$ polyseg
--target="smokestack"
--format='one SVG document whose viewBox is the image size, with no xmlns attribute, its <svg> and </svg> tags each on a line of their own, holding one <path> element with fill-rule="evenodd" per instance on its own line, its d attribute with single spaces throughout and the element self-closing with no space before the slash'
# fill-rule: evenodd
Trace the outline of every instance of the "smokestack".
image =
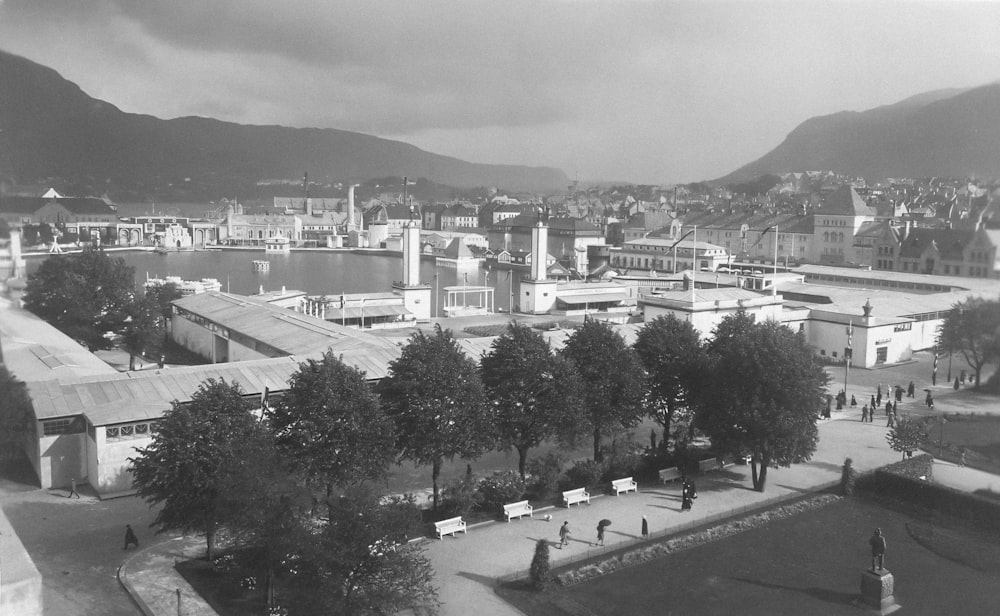
<svg viewBox="0 0 1000 616">
<path fill-rule="evenodd" d="M 349 187 L 348 200 L 348 220 L 347 224 L 349 229 L 353 229 L 355 222 L 354 218 L 355 198 L 355 189 L 357 185 L 352 185 Z"/>
</svg>

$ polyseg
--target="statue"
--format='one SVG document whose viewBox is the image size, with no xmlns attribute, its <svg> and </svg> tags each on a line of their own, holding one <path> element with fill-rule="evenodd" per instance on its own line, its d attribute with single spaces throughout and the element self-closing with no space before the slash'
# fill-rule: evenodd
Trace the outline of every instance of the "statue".
<svg viewBox="0 0 1000 616">
<path fill-rule="evenodd" d="M 884 570 L 884 556 L 886 548 L 886 540 L 880 528 L 876 528 L 872 536 L 868 541 L 871 547 L 872 561 L 872 572 L 876 571 L 876 561 L 878 566 L 878 570 Z"/>
</svg>

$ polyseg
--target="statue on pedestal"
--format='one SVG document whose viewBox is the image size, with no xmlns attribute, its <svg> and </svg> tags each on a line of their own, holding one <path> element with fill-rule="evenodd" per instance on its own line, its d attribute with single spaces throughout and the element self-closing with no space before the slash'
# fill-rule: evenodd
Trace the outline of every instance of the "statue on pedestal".
<svg viewBox="0 0 1000 616">
<path fill-rule="evenodd" d="M 877 564 L 877 570 L 884 570 L 884 556 L 886 548 L 886 540 L 880 528 L 876 528 L 872 536 L 868 541 L 871 547 L 872 563 L 872 572 L 876 571 L 876 562 Z"/>
</svg>

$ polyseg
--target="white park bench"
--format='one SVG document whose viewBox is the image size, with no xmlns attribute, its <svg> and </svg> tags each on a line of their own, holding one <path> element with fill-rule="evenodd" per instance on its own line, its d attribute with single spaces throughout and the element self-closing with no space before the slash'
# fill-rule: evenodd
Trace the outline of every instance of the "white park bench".
<svg viewBox="0 0 1000 616">
<path fill-rule="evenodd" d="M 509 524 L 511 518 L 517 517 L 518 518 L 524 515 L 529 515 L 529 517 L 533 517 L 533 508 L 527 500 L 517 502 L 503 505 L 503 509 Z"/>
<path fill-rule="evenodd" d="M 637 491 L 637 484 L 631 476 L 626 478 L 619 479 L 611 481 L 611 485 L 617 496 L 622 492 L 628 493 L 630 491 Z"/>
<path fill-rule="evenodd" d="M 566 507 L 568 508 L 575 503 L 581 503 L 585 501 L 589 504 L 590 502 L 590 495 L 584 487 L 576 489 L 562 492 L 563 499 L 566 503 Z"/>
<path fill-rule="evenodd" d="M 683 476 L 677 467 L 671 467 L 666 469 L 663 469 L 658 472 L 660 481 L 665 484 L 668 482 L 678 480 Z"/>
<path fill-rule="evenodd" d="M 710 458 L 699 461 L 698 465 L 699 471 L 703 473 L 717 470 L 721 470 L 723 466 L 719 459 L 715 458 Z"/>
<path fill-rule="evenodd" d="M 460 515 L 459 517 L 452 518 L 436 522 L 434 524 L 438 537 L 443 540 L 443 536 L 449 534 L 456 537 L 455 533 L 459 531 L 467 534 L 467 525 Z"/>
</svg>

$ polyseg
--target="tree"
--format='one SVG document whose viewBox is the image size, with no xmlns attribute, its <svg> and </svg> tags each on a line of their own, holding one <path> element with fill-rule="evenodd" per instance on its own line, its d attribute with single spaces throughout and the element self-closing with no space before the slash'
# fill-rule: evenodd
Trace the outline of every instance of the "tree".
<svg viewBox="0 0 1000 616">
<path fill-rule="evenodd" d="M 45 259 L 37 271 L 29 276 L 24 297 L 25 307 L 71 337 L 81 341 L 91 349 L 108 348 L 111 344 L 110 335 L 121 330 L 127 315 L 126 309 L 134 297 L 134 269 L 126 264 L 123 259 L 109 257 L 104 251 L 89 249 L 81 253 L 70 255 L 53 255 Z"/>
<path fill-rule="evenodd" d="M 527 458 L 530 449 L 557 435 L 558 428 L 579 402 L 580 383 L 573 368 L 565 359 L 555 355 L 542 335 L 526 326 L 511 321 L 506 332 L 494 340 L 490 351 L 480 359 L 480 374 L 488 401 L 492 404 L 497 423 L 498 446 L 505 450 L 512 447 L 518 451 L 518 468 L 521 478 L 525 478 Z"/>
<path fill-rule="evenodd" d="M 14 460 L 24 449 L 27 437 L 32 433 L 33 425 L 32 407 L 25 384 L 17 379 L 7 368 L 4 364 L 0 362 L 0 411 L 0 462 L 6 462 Z"/>
<path fill-rule="evenodd" d="M 140 496 L 152 504 L 164 504 L 153 523 L 160 532 L 174 529 L 186 532 L 205 532 L 209 559 L 212 557 L 216 528 L 224 517 L 222 493 L 227 481 L 227 472 L 244 454 L 258 421 L 251 413 L 238 383 L 229 384 L 224 380 L 209 379 L 202 383 L 187 403 L 175 402 L 158 422 L 151 444 L 145 448 L 137 450 L 138 455 L 132 459 L 133 485 Z"/>
<path fill-rule="evenodd" d="M 603 434 L 629 428 L 638 423 L 643 413 L 643 400 L 645 396 L 645 385 L 643 371 L 637 355 L 607 323 L 589 320 L 571 334 L 560 354 L 573 365 L 582 383 L 581 392 L 583 404 L 579 406 L 579 413 L 573 419 L 572 431 L 587 431 L 593 436 L 594 462 L 602 462 L 601 442 Z"/>
<path fill-rule="evenodd" d="M 278 447 L 284 457 L 313 484 L 324 488 L 327 500 L 331 497 L 334 485 L 344 486 L 362 481 L 384 478 L 394 455 L 393 422 L 383 413 L 377 396 L 369 385 L 363 372 L 347 365 L 328 350 L 319 361 L 311 359 L 303 362 L 289 380 L 289 386 L 269 416 Z"/>
<path fill-rule="evenodd" d="M 988 300 L 981 298 L 970 298 L 965 301 L 956 303 L 938 328 L 937 344 L 939 349 L 952 353 L 958 353 L 964 358 L 974 373 L 974 387 L 978 389 L 980 385 L 981 371 L 987 363 L 1000 356 L 1000 300 Z"/>
<path fill-rule="evenodd" d="M 402 458 L 432 467 L 433 505 L 437 509 L 439 495 L 438 480 L 443 462 L 458 456 L 468 459 L 474 458 L 490 448 L 494 441 L 494 418 L 488 406 L 475 363 L 459 348 L 450 331 L 436 326 L 432 336 L 420 330 L 411 336 L 399 357 L 390 364 L 387 377 L 380 382 L 379 391 L 383 405 L 395 424 L 398 449 Z"/>
<path fill-rule="evenodd" d="M 893 450 L 901 453 L 904 460 L 906 459 L 907 455 L 919 449 L 929 436 L 923 422 L 911 418 L 906 414 L 895 421 L 894 425 L 889 431 L 887 435 L 887 440 Z"/>
<path fill-rule="evenodd" d="M 419 608 L 417 613 L 436 613 L 439 604 L 433 583 L 433 570 L 419 543 L 407 543 L 408 539 L 420 530 L 420 511 L 411 500 L 394 499 L 382 504 L 378 495 L 366 491 L 354 490 L 333 503 L 329 522 L 316 539 L 312 561 L 316 565 L 318 598 L 329 613 L 388 616 L 409 609 Z"/>
<path fill-rule="evenodd" d="M 817 420 L 828 377 L 801 335 L 774 321 L 756 323 L 753 317 L 742 311 L 724 319 L 717 327 L 707 349 L 709 364 L 694 400 L 697 407 L 696 426 L 708 434 L 715 449 L 725 455 L 751 455 L 752 478 L 755 491 L 764 491 L 768 467 L 788 466 L 811 459 L 818 440 Z"/>
<path fill-rule="evenodd" d="M 689 395 L 696 383 L 703 361 L 703 352 L 698 332 L 689 321 L 681 321 L 672 315 L 658 317 L 649 322 L 639 331 L 634 348 L 646 370 L 648 395 L 649 415 L 664 427 L 664 439 L 669 435 L 672 420 L 677 412 L 688 407 Z"/>
<path fill-rule="evenodd" d="M 530 567 L 530 577 L 534 588 L 540 591 L 545 590 L 550 584 L 552 580 L 550 560 L 550 552 L 549 541 L 544 539 L 539 539 L 536 543 L 535 552 Z"/>
<path fill-rule="evenodd" d="M 162 284 L 152 285 L 145 288 L 144 298 L 150 311 L 158 317 L 158 328 L 163 334 L 164 347 L 168 341 L 169 331 L 173 310 L 172 302 L 182 297 L 180 290 L 174 282 L 167 282 Z"/>
</svg>

